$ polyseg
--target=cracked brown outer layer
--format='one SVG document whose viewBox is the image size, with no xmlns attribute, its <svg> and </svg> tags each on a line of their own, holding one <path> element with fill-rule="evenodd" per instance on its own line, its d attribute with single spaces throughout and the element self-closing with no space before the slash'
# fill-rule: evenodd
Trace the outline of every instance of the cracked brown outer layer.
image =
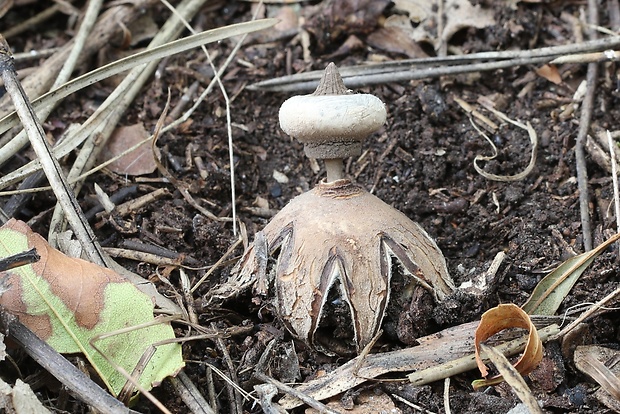
<svg viewBox="0 0 620 414">
<path fill-rule="evenodd" d="M 454 285 L 447 271 L 445 260 L 437 245 L 422 228 L 397 210 L 348 180 L 341 180 L 331 183 L 324 183 L 292 200 L 263 230 L 269 255 L 279 249 L 274 277 L 275 303 L 277 311 L 291 333 L 310 344 L 316 346 L 315 333 L 323 311 L 330 288 L 339 283 L 343 301 L 349 306 L 353 322 L 354 336 L 357 353 L 367 345 L 380 328 L 389 299 L 392 264 L 399 263 L 404 274 L 413 277 L 423 286 L 431 291 L 436 299 L 442 299 L 453 291 Z M 260 279 L 259 271 L 261 260 L 255 246 L 250 246 L 234 272 L 238 281 Z"/>
</svg>

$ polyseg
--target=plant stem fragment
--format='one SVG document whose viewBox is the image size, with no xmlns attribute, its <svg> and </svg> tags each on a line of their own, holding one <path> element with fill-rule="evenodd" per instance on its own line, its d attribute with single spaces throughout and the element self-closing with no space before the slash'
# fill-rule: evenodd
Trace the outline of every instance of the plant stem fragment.
<svg viewBox="0 0 620 414">
<path fill-rule="evenodd" d="M 13 61 L 8 44 L 4 38 L 0 36 L 0 74 L 5 84 L 6 89 L 14 103 L 15 108 L 26 130 L 32 146 L 38 157 L 59 203 L 62 207 L 77 238 L 84 247 L 86 253 L 91 261 L 103 266 L 107 264 L 105 254 L 96 240 L 93 232 L 83 215 L 74 193 L 62 173 L 59 163 L 53 155 L 42 128 L 16 76 Z"/>
</svg>

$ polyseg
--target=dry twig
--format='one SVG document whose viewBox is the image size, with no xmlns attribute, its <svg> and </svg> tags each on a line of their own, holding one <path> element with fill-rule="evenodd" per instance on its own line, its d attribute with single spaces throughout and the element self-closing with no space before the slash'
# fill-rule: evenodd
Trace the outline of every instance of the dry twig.
<svg viewBox="0 0 620 414">
<path fill-rule="evenodd" d="M 488 71 L 532 64 L 548 63 L 558 57 L 573 54 L 587 53 L 616 48 L 620 46 L 620 36 L 613 36 L 602 39 L 566 45 L 519 51 L 484 52 L 467 55 L 459 55 L 443 57 L 405 60 L 394 62 L 339 68 L 341 75 L 347 87 L 356 88 L 369 85 L 408 81 L 418 79 L 429 79 L 449 75 L 454 75 L 482 71 Z M 314 71 L 267 80 L 248 86 L 249 90 L 257 90 L 285 92 L 307 90 L 314 90 L 318 84 L 322 71 Z"/>
<path fill-rule="evenodd" d="M 578 135 L 576 140 L 575 155 L 576 159 L 577 179 L 579 194 L 580 213 L 582 228 L 584 250 L 588 251 L 592 249 L 592 240 L 589 205 L 588 179 L 585 156 L 585 142 L 589 130 L 592 113 L 595 94 L 598 69 L 598 63 L 589 63 L 587 73 L 587 91 L 582 104 Z M 591 25 L 598 25 L 598 13 L 596 0 L 588 0 L 588 20 Z M 589 33 L 591 40 L 596 40 L 597 35 L 595 31 L 591 29 Z"/>
<path fill-rule="evenodd" d="M 107 264 L 106 257 L 95 237 L 93 232 L 83 215 L 80 207 L 64 176 L 57 160 L 53 155 L 50 147 L 45 137 L 45 133 L 32 108 L 21 85 L 15 77 L 15 73 L 9 47 L 4 38 L 0 38 L 2 43 L 0 53 L 0 72 L 6 88 L 14 103 L 16 110 L 27 132 L 32 146 L 41 162 L 42 166 L 58 200 L 64 211 L 78 239 L 84 248 L 86 253 L 91 261 L 102 266 Z"/>
<path fill-rule="evenodd" d="M 610 160 L 612 171 L 612 177 L 614 198 L 614 202 L 616 221 L 616 232 L 620 233 L 620 199 L 618 183 L 617 163 L 616 160 L 613 140 L 609 131 L 605 131 L 607 132 L 608 144 L 610 152 Z M 619 258 L 620 256 L 620 249 L 619 251 Z"/>
<path fill-rule="evenodd" d="M 323 414 L 340 414 L 318 401 L 301 392 L 278 381 L 262 373 L 258 372 L 253 375 L 257 378 L 262 381 L 273 385 L 281 391 L 286 393 L 302 401 L 309 406 L 318 410 Z"/>
<path fill-rule="evenodd" d="M 177 393 L 193 414 L 215 414 L 215 412 L 209 405 L 196 387 L 186 374 L 182 371 L 175 377 L 171 377 L 170 380 Z"/>
<path fill-rule="evenodd" d="M 40 339 L 31 331 L 15 318 L 0 309 L 0 328 L 22 347 L 27 354 L 54 376 L 80 399 L 103 414 L 138 414 L 137 412 L 128 408 L 96 384 L 82 372 L 46 343 Z"/>
<path fill-rule="evenodd" d="M 218 337 L 215 341 L 217 348 L 222 355 L 224 361 L 228 371 L 231 381 L 238 385 L 239 382 L 236 374 L 236 370 L 223 340 Z M 227 390 L 231 414 L 243 414 L 243 405 L 242 396 L 228 381 L 226 385 Z M 215 323 L 211 324 L 213 330 L 217 330 Z"/>
</svg>

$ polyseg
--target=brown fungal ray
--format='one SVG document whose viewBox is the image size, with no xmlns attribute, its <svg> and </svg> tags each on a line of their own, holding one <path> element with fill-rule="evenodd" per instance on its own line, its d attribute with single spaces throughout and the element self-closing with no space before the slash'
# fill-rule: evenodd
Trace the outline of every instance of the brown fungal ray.
<svg viewBox="0 0 620 414">
<path fill-rule="evenodd" d="M 416 279 L 421 285 L 430 290 L 436 299 L 442 299 L 453 291 L 454 285 L 447 271 L 445 260 L 437 245 L 419 225 L 413 222 L 402 213 L 348 180 L 342 180 L 330 183 L 322 183 L 314 189 L 295 198 L 266 226 L 263 232 L 270 253 L 279 250 L 273 283 L 276 310 L 292 334 L 312 345 L 327 351 L 316 334 L 324 314 L 329 307 L 328 298 L 331 289 L 336 289 L 349 312 L 354 352 L 358 352 L 367 344 L 380 328 L 389 299 L 392 264 L 398 263 L 404 274 Z M 255 248 L 250 247 L 233 272 L 233 281 L 239 289 L 261 278 Z"/>
</svg>

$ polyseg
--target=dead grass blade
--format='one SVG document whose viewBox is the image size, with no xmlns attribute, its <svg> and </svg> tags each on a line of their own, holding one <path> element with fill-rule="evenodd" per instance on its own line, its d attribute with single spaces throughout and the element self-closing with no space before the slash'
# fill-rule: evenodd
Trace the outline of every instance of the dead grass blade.
<svg viewBox="0 0 620 414">
<path fill-rule="evenodd" d="M 32 105 L 35 111 L 52 104 L 85 87 L 117 74 L 133 68 L 139 65 L 179 53 L 206 44 L 256 31 L 262 30 L 277 24 L 277 19 L 262 19 L 255 21 L 240 23 L 220 28 L 209 30 L 168 43 L 159 47 L 141 52 L 116 61 L 81 76 L 43 95 L 37 99 L 33 100 Z M 17 124 L 17 114 L 13 112 L 0 120 L 0 135 Z"/>
<path fill-rule="evenodd" d="M 522 377 L 514 366 L 512 366 L 508 360 L 503 354 L 492 347 L 482 344 L 481 347 L 484 353 L 493 363 L 504 379 L 512 388 L 515 393 L 528 409 L 530 414 L 544 414 L 536 399 L 532 394 L 529 388 Z"/>
<path fill-rule="evenodd" d="M 620 406 L 620 380 L 618 376 L 620 373 L 620 367 L 617 363 L 620 357 L 620 351 L 605 347 L 593 345 L 577 346 L 574 355 L 574 363 L 578 370 L 584 373 L 596 381 L 602 387 L 595 394 L 596 398 L 615 412 L 619 412 Z"/>
<path fill-rule="evenodd" d="M 51 148 L 46 139 L 45 134 L 21 85 L 17 79 L 9 47 L 4 38 L 0 36 L 0 74 L 4 82 L 6 89 L 12 100 L 33 148 L 52 187 L 59 204 L 61 205 L 74 232 L 83 247 L 86 254 L 91 261 L 102 266 L 106 265 L 106 257 L 95 237 L 93 232 L 83 214 L 75 196 L 68 183 L 57 160 L 52 154 Z"/>
<path fill-rule="evenodd" d="M 540 281 L 525 304 L 521 308 L 529 314 L 554 315 L 564 299 L 568 294 L 577 280 L 594 259 L 613 243 L 620 239 L 620 233 L 618 233 L 592 250 L 574 257 L 568 259 Z"/>
</svg>

